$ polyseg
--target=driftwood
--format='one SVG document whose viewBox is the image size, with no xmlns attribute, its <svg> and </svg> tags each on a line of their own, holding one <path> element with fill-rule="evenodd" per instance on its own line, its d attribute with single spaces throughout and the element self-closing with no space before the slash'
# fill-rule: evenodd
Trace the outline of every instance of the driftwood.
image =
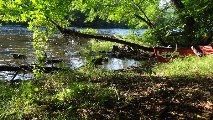
<svg viewBox="0 0 213 120">
<path fill-rule="evenodd" d="M 37 68 L 35 66 L 31 65 L 26 65 L 16 66 L 12 66 L 2 65 L 4 66 L 0 66 L 0 71 L 27 71 L 32 72 L 33 70 L 33 69 Z M 62 70 L 61 68 L 53 67 L 37 67 L 38 68 L 42 70 L 44 70 L 45 73 L 49 73 L 53 71 Z"/>
<path fill-rule="evenodd" d="M 115 38 L 109 37 L 109 36 L 93 35 L 89 34 L 81 33 L 73 29 L 69 29 L 63 28 L 54 22 L 55 21 L 49 20 L 60 32 L 66 36 L 74 36 L 78 37 L 92 39 L 90 38 L 106 41 L 113 42 L 126 45 L 136 49 L 140 49 L 146 51 L 152 52 L 154 51 L 153 48 L 147 47 L 142 46 L 137 44 L 125 41 Z"/>
<path fill-rule="evenodd" d="M 61 68 L 53 67 L 40 67 L 32 65 L 24 65 L 16 66 L 12 66 L 2 65 L 4 66 L 0 66 L 0 71 L 14 71 L 15 73 L 12 79 L 10 80 L 13 81 L 14 81 L 15 77 L 22 71 L 28 72 L 32 72 L 35 68 L 37 68 L 41 70 L 43 70 L 44 73 L 49 73 L 53 71 L 63 70 Z"/>
</svg>

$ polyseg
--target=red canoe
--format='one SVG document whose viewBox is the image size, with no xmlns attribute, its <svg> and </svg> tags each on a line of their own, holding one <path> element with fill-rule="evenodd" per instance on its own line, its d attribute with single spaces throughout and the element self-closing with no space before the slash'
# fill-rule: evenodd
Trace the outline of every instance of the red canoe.
<svg viewBox="0 0 213 120">
<path fill-rule="evenodd" d="M 195 54 L 192 49 L 188 48 L 179 48 L 177 49 L 173 48 L 159 47 L 155 47 L 154 49 L 154 53 L 157 60 L 157 61 L 162 62 L 167 62 L 171 59 L 179 57 L 183 57 L 189 55 L 195 55 Z M 211 45 L 207 46 L 200 46 L 200 48 L 202 51 L 204 55 L 213 55 L 213 49 Z"/>
</svg>

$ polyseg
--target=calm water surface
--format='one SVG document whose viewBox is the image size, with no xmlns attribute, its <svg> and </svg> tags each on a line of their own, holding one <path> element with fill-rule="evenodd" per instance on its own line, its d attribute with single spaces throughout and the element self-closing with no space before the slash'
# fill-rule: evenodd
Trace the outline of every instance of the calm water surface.
<svg viewBox="0 0 213 120">
<path fill-rule="evenodd" d="M 23 27 L 17 26 L 4 26 L 0 28 L 0 65 L 9 65 L 13 66 L 24 65 L 32 64 L 35 60 L 34 50 L 32 44 L 32 32 L 27 30 L 28 29 Z M 49 58 L 58 59 L 63 59 L 68 67 L 73 68 L 77 68 L 85 64 L 86 62 L 85 58 L 79 54 L 79 52 L 80 46 L 79 46 L 72 40 L 55 39 L 51 39 L 49 43 L 48 44 L 48 48 L 47 55 Z M 100 66 L 101 69 L 112 70 L 116 70 L 126 68 L 130 66 L 137 66 L 141 64 L 137 61 L 132 60 L 128 59 L 124 60 L 114 58 L 110 58 L 108 63 L 107 63 L 102 66 Z M 132 33 L 133 32 L 137 34 L 141 34 L 145 31 L 143 30 L 134 31 L 130 31 L 127 29 L 96 29 L 98 30 L 100 34 L 109 34 L 114 35 L 114 34 L 123 36 L 131 32 Z M 0 79 L 5 79 L 10 80 L 14 76 L 15 72 L 4 71 L 0 71 Z M 25 79 L 25 80 L 34 78 L 33 77 L 33 75 L 29 73 L 24 73 L 26 74 L 20 74 L 14 79 Z M 23 54 L 27 56 L 27 60 L 15 60 L 12 56 L 13 53 Z"/>
</svg>

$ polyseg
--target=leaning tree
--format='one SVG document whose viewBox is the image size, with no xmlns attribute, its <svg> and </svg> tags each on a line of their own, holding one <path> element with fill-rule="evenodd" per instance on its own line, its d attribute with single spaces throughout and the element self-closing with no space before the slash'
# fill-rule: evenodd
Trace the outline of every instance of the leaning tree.
<svg viewBox="0 0 213 120">
<path fill-rule="evenodd" d="M 82 12 L 86 17 L 85 22 L 90 22 L 97 18 L 102 19 L 108 22 L 114 21 L 126 23 L 131 28 L 142 28 L 146 27 L 148 29 L 143 36 L 143 40 L 154 45 L 161 45 L 176 44 L 182 46 L 188 46 L 197 41 L 207 32 L 212 29 L 213 25 L 212 21 L 213 17 L 211 16 L 213 12 L 213 3 L 209 0 L 198 1 L 196 0 L 190 1 L 192 0 L 0 0 L 0 19 L 4 21 L 21 22 L 28 23 L 29 29 L 34 31 L 34 47 L 40 50 L 45 49 L 45 42 L 51 36 L 59 31 L 66 36 L 74 36 L 86 38 L 92 38 L 125 44 L 135 48 L 139 48 L 144 50 L 151 51 L 151 48 L 144 47 L 135 43 L 109 37 L 82 33 L 73 29 L 67 29 L 79 19 L 75 13 Z M 41 59 L 43 54 L 37 51 L 37 52 Z"/>
</svg>

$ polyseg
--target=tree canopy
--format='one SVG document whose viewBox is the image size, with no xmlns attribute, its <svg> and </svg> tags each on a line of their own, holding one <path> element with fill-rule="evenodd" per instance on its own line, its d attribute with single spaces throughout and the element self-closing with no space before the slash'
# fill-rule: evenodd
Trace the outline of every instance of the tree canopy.
<svg viewBox="0 0 213 120">
<path fill-rule="evenodd" d="M 86 16 L 85 22 L 93 21 L 97 18 L 110 22 L 110 21 L 123 22 L 132 28 L 140 28 L 147 27 L 148 29 L 144 36 L 146 40 L 159 45 L 178 44 L 178 45 L 187 46 L 198 41 L 198 39 L 207 33 L 212 29 L 213 25 L 212 21 L 213 17 L 211 16 L 213 13 L 212 2 L 208 0 L 199 1 L 195 0 L 192 1 L 188 0 L 0 0 L 0 18 L 2 21 L 23 22 L 28 23 L 30 29 L 34 30 L 40 27 L 46 28 L 49 34 L 54 33 L 58 31 L 58 28 L 54 25 L 56 24 L 62 28 L 66 28 L 75 23 L 79 18 L 77 14 L 80 12 Z"/>
</svg>

